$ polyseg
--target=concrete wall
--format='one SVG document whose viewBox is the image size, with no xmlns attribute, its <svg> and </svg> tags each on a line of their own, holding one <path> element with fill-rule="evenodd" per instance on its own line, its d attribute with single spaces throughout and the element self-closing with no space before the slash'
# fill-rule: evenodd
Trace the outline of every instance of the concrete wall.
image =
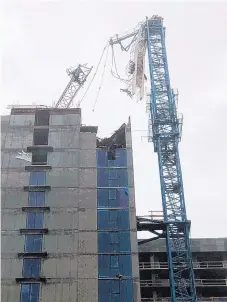
<svg viewBox="0 0 227 302">
<path fill-rule="evenodd" d="M 130 218 L 131 238 L 130 237 L 131 241 L 132 263 L 132 267 L 133 285 L 133 290 L 134 302 L 139 302 L 140 300 L 141 302 L 139 276 L 140 278 L 139 272 L 139 268 L 138 247 L 136 219 L 136 211 L 135 196 L 134 179 L 133 156 L 132 145 L 131 128 L 130 117 L 126 128 L 126 137 L 127 159 L 128 178 L 129 194 L 129 200 L 130 214 Z"/>
<path fill-rule="evenodd" d="M 46 172 L 47 176 L 47 184 L 51 186 L 51 191 L 46 193 L 45 204 L 50 207 L 50 212 L 45 212 L 44 227 L 49 229 L 49 233 L 43 237 L 43 251 L 48 252 L 48 258 L 42 261 L 41 276 L 49 277 L 47 284 L 42 284 L 40 291 L 40 301 L 65 301 L 92 302 L 97 301 L 98 295 L 97 268 L 98 261 L 97 256 L 97 224 L 96 163 L 96 133 L 80 133 L 80 125 L 81 121 L 80 112 L 60 115 L 53 111 L 50 116 L 49 135 L 48 145 L 53 146 L 54 151 L 48 154 L 48 164 L 52 166 L 51 170 Z M 23 191 L 23 186 L 29 185 L 29 172 L 25 171 L 25 166 L 31 163 L 16 159 L 17 151 L 25 150 L 29 146 L 33 146 L 34 114 L 11 115 L 11 116 L 2 120 L 3 129 L 2 142 L 2 277 L 2 301 L 9 302 L 20 301 L 20 285 L 16 284 L 15 277 L 22 277 L 22 260 L 17 258 L 17 253 L 24 252 L 24 235 L 19 234 L 19 228 L 26 228 L 26 212 L 22 212 L 21 207 L 27 205 L 28 199 L 28 192 Z"/>
</svg>

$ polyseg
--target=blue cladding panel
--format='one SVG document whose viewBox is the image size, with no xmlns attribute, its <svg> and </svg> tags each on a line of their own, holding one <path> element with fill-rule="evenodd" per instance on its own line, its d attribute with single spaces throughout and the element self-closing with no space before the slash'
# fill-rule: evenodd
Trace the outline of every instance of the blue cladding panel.
<svg viewBox="0 0 227 302">
<path fill-rule="evenodd" d="M 125 253 L 129 253 L 131 249 L 130 242 L 130 232 L 128 231 L 124 232 L 120 231 L 122 232 L 98 232 L 98 252 L 101 253 L 118 253 L 122 252 Z"/>
<path fill-rule="evenodd" d="M 114 160 L 109 160 L 108 162 L 108 166 L 111 167 L 111 166 L 116 167 L 127 167 L 127 155 L 126 150 L 122 149 L 123 150 L 117 150 L 115 153 L 116 159 Z"/>
<path fill-rule="evenodd" d="M 128 207 L 129 201 L 128 202 L 129 199 L 126 193 L 124 188 L 110 189 L 105 189 L 98 189 L 97 193 L 98 207 L 108 208 L 108 207 L 112 208 L 121 207 Z M 115 194 L 116 198 L 116 199 L 113 198 Z M 115 192 L 115 193 L 113 192 L 114 190 Z"/>
<path fill-rule="evenodd" d="M 27 228 L 30 229 L 39 229 L 43 228 L 44 213 L 42 212 L 28 212 L 27 215 Z"/>
<path fill-rule="evenodd" d="M 97 166 L 100 167 L 127 167 L 127 153 L 125 149 L 120 149 L 122 150 L 116 150 L 115 153 L 115 160 L 108 160 L 108 152 L 104 150 L 98 150 L 97 153 Z"/>
<path fill-rule="evenodd" d="M 98 230 L 128 230 L 129 228 L 129 211 L 127 210 L 98 210 Z"/>
<path fill-rule="evenodd" d="M 99 298 L 99 302 L 111 302 L 115 301 L 124 302 L 132 302 L 133 300 L 133 295 L 132 280 L 121 280 L 123 281 L 115 280 L 99 280 L 98 286 L 99 288 L 98 292 Z M 119 300 L 114 300 L 114 299 L 118 298 L 119 296 Z M 115 292 L 119 289 L 119 293 Z"/>
<path fill-rule="evenodd" d="M 40 284 L 35 284 L 36 283 L 32 284 L 23 284 L 21 285 L 21 289 L 20 302 L 38 302 L 39 298 L 39 296 Z"/>
<path fill-rule="evenodd" d="M 43 206 L 45 203 L 45 192 L 29 192 L 28 199 L 28 205 L 31 206 Z"/>
<path fill-rule="evenodd" d="M 38 235 L 26 235 L 25 238 L 25 242 L 24 251 L 27 252 L 41 252 L 42 248 L 42 235 L 40 234 Z"/>
<path fill-rule="evenodd" d="M 116 169 L 111 169 L 99 168 L 101 169 L 97 169 L 97 177 L 98 187 L 126 187 L 128 186 L 127 169 L 122 168 Z M 113 177 L 115 173 L 116 177 Z M 109 171 L 113 171 L 111 172 L 109 174 Z"/>
<path fill-rule="evenodd" d="M 98 150 L 97 153 L 97 157 L 96 155 L 97 161 L 97 167 L 104 167 L 108 166 L 107 155 L 107 151 L 103 150 Z"/>
<path fill-rule="evenodd" d="M 128 182 L 127 159 L 127 154 L 125 149 L 117 149 L 115 153 L 115 159 L 108 157 L 108 152 L 105 150 L 98 150 L 97 153 L 97 202 L 98 248 L 99 257 L 98 264 L 98 274 L 99 278 L 105 278 L 105 280 L 99 280 L 98 302 L 133 302 L 132 276 L 131 259 L 131 247 L 129 225 L 129 213 Z M 118 280 L 115 276 L 119 273 L 123 275 L 123 280 Z"/>
<path fill-rule="evenodd" d="M 30 180 L 29 184 L 32 185 L 45 185 L 46 183 L 46 172 L 44 171 L 37 171 L 35 172 L 30 172 Z"/>
<path fill-rule="evenodd" d="M 24 259 L 23 262 L 23 277 L 40 277 L 40 273 L 41 261 L 40 259 Z"/>
<path fill-rule="evenodd" d="M 125 277 L 131 277 L 131 255 L 99 255 L 98 273 L 98 277 L 100 278 L 104 278 L 106 277 L 111 278 L 115 278 L 118 273 L 119 275 L 119 273 Z"/>
</svg>

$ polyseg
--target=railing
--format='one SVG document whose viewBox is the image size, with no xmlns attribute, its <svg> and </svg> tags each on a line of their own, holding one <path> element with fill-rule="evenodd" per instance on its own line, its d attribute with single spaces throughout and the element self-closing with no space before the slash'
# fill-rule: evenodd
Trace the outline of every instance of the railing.
<svg viewBox="0 0 227 302">
<path fill-rule="evenodd" d="M 211 297 L 207 298 L 197 298 L 197 301 L 200 302 L 227 302 L 227 297 Z M 141 302 L 171 302 L 171 298 L 143 298 L 142 297 Z"/>
<path fill-rule="evenodd" d="M 195 279 L 195 284 L 197 287 L 206 286 L 227 286 L 227 279 Z M 143 287 L 169 287 L 169 280 L 167 279 L 158 279 L 154 280 L 141 280 L 140 282 L 140 286 Z M 182 282 L 185 282 L 183 279 Z"/>
<path fill-rule="evenodd" d="M 193 262 L 193 268 L 196 269 L 205 269 L 205 268 L 209 269 L 216 268 L 227 268 L 227 261 L 205 261 L 201 262 Z M 139 268 L 142 269 L 168 269 L 168 263 L 166 262 L 140 262 L 139 264 Z"/>
</svg>

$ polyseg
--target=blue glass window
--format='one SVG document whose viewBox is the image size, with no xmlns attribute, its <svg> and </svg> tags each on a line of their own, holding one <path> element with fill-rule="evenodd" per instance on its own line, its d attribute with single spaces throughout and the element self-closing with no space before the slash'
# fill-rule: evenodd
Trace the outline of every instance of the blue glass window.
<svg viewBox="0 0 227 302">
<path fill-rule="evenodd" d="M 30 229 L 39 229 L 43 228 L 44 213 L 42 212 L 28 212 L 27 215 L 27 228 Z"/>
<path fill-rule="evenodd" d="M 117 179 L 117 170 L 115 169 L 109 169 L 109 173 L 108 177 L 110 180 Z"/>
<path fill-rule="evenodd" d="M 115 189 L 109 189 L 109 199 L 116 199 L 117 197 L 117 190 Z"/>
<path fill-rule="evenodd" d="M 40 234 L 36 235 L 26 235 L 25 238 L 25 244 L 24 248 L 25 252 L 41 252 L 42 248 L 42 237 L 44 237 Z"/>
<path fill-rule="evenodd" d="M 36 171 L 34 172 L 30 172 L 30 180 L 29 184 L 32 185 L 45 185 L 46 181 L 46 172 L 44 171 Z"/>
<path fill-rule="evenodd" d="M 44 206 L 45 202 L 45 192 L 29 192 L 28 199 L 28 205 L 31 206 Z"/>
<path fill-rule="evenodd" d="M 40 277 L 40 273 L 41 261 L 40 259 L 24 259 L 23 262 L 23 277 Z"/>
<path fill-rule="evenodd" d="M 38 302 L 39 296 L 39 294 L 40 284 L 32 283 L 34 284 L 23 284 L 21 285 L 21 289 L 20 302 Z"/>
</svg>

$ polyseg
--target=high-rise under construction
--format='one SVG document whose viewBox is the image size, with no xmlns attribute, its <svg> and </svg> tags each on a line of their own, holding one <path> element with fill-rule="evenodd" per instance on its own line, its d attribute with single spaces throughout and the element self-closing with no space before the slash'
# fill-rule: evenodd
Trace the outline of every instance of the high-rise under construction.
<svg viewBox="0 0 227 302">
<path fill-rule="evenodd" d="M 109 138 L 98 139 L 96 126 L 81 126 L 81 109 L 68 109 L 18 106 L 12 108 L 10 115 L 1 118 L 2 127 L 2 302 L 75 301 L 81 302 L 134 301 L 140 301 L 139 269 L 138 259 L 132 152 L 130 123 L 124 124 Z"/>
</svg>

